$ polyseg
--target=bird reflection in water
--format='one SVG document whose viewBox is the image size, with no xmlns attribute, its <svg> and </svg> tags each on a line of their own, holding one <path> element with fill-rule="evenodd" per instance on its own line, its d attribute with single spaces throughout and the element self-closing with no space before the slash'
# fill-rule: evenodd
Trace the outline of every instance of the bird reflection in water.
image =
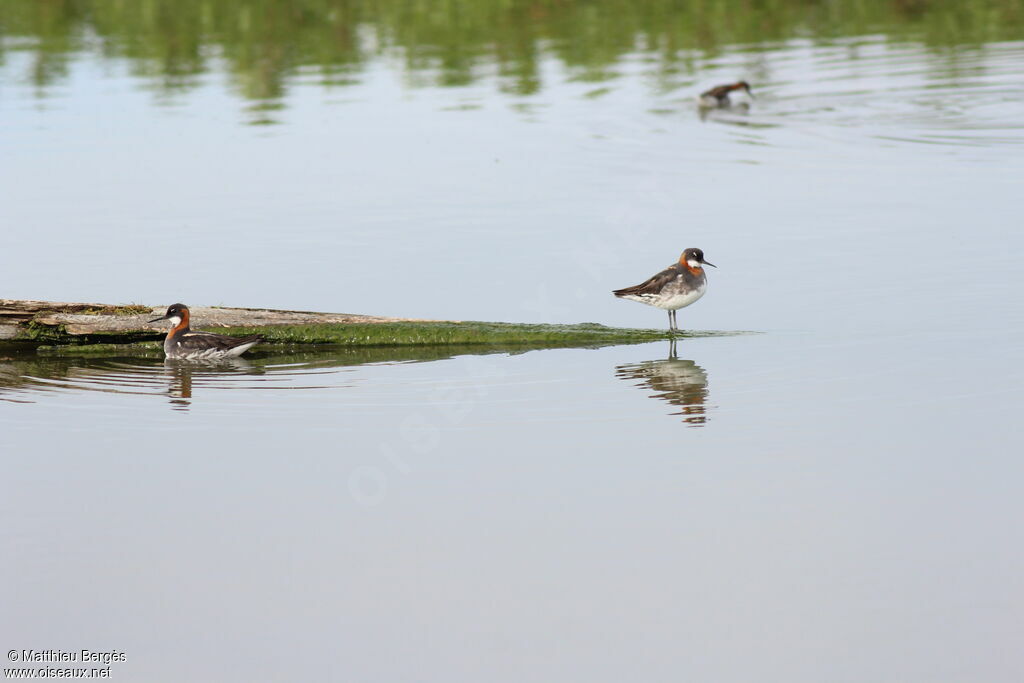
<svg viewBox="0 0 1024 683">
<path fill-rule="evenodd" d="M 638 380 L 636 386 L 655 391 L 650 396 L 667 402 L 680 409 L 670 414 L 681 415 L 686 425 L 696 427 L 703 426 L 707 420 L 706 402 L 708 395 L 708 379 L 706 371 L 691 360 L 681 360 L 677 358 L 675 339 L 670 344 L 668 359 L 645 361 L 634 364 L 624 364 L 616 368 L 616 376 L 625 380 Z"/>
<path fill-rule="evenodd" d="M 739 116 L 747 116 L 750 111 L 750 105 L 744 102 L 740 102 L 727 108 L 717 109 L 697 106 L 697 111 L 699 119 L 703 122 L 708 121 L 722 122 L 737 125 L 751 125 Z"/>
<path fill-rule="evenodd" d="M 253 374 L 254 365 L 246 360 L 239 358 L 232 358 L 213 361 L 195 361 L 166 359 L 163 363 L 169 379 L 167 392 L 172 406 L 175 410 L 186 411 L 190 408 L 193 391 L 193 383 L 195 378 L 201 384 L 205 379 L 214 380 L 221 378 L 226 374 Z"/>
<path fill-rule="evenodd" d="M 253 357 L 212 360 L 155 359 L 143 349 L 141 355 L 112 356 L 90 353 L 79 355 L 71 348 L 66 354 L 39 354 L 35 348 L 6 347 L 0 342 L 0 402 L 33 403 L 68 392 L 98 392 L 169 399 L 169 408 L 180 411 L 189 411 L 194 398 L 204 404 L 221 404 L 234 397 L 240 398 L 261 390 L 329 390 L 353 387 L 347 373 L 364 364 L 437 361 L 468 354 L 503 353 L 520 347 L 502 349 L 472 345 L 458 345 L 339 348 L 265 351 Z M 224 390 L 243 392 L 225 397 Z"/>
</svg>

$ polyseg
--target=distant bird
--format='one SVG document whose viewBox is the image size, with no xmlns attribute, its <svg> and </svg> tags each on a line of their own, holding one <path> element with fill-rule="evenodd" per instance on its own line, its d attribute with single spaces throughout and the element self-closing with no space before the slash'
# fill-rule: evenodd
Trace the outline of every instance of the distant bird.
<svg viewBox="0 0 1024 683">
<path fill-rule="evenodd" d="M 263 336 L 257 335 L 241 338 L 205 332 L 190 331 L 190 313 L 188 307 L 179 303 L 170 306 L 164 316 L 148 321 L 155 322 L 163 320 L 171 320 L 172 326 L 164 341 L 164 349 L 166 357 L 172 359 L 199 360 L 228 358 L 239 356 L 256 344 L 263 340 Z"/>
<path fill-rule="evenodd" d="M 669 322 L 669 329 L 673 331 L 678 330 L 676 322 L 676 311 L 695 302 L 706 293 L 707 282 L 703 265 L 718 267 L 704 259 L 703 250 L 696 248 L 688 248 L 681 255 L 678 262 L 670 266 L 639 285 L 613 291 L 614 296 L 668 310 Z"/>
<path fill-rule="evenodd" d="M 739 81 L 735 83 L 716 86 L 702 93 L 699 97 L 699 103 L 701 107 L 710 108 L 726 108 L 731 106 L 730 93 L 739 90 L 744 90 L 752 99 L 753 97 L 749 84 L 745 81 Z"/>
</svg>

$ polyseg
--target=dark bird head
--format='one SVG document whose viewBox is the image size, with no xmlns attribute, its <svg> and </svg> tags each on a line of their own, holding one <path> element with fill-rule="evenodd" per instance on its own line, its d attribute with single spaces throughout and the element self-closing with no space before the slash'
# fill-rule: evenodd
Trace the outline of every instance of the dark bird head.
<svg viewBox="0 0 1024 683">
<path fill-rule="evenodd" d="M 168 307 L 165 315 L 149 321 L 150 323 L 165 320 L 171 320 L 174 326 L 179 325 L 183 321 L 187 323 L 189 318 L 189 308 L 183 304 L 177 303 Z"/>
<path fill-rule="evenodd" d="M 703 264 L 717 268 L 717 266 L 705 260 L 703 251 L 698 248 L 689 248 L 684 251 L 679 260 L 680 264 L 693 268 L 700 268 Z"/>
</svg>

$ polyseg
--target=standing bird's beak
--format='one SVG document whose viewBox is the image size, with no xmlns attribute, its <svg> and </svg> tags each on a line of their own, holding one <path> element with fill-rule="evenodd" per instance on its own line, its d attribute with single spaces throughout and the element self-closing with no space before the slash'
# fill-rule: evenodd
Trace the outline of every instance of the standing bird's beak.
<svg viewBox="0 0 1024 683">
<path fill-rule="evenodd" d="M 700 261 L 703 265 L 707 265 L 712 267 L 716 267 L 717 269 L 717 266 L 705 260 Z"/>
<path fill-rule="evenodd" d="M 150 323 L 156 322 L 167 319 L 168 317 L 166 314 L 165 315 L 148 321 Z"/>
</svg>

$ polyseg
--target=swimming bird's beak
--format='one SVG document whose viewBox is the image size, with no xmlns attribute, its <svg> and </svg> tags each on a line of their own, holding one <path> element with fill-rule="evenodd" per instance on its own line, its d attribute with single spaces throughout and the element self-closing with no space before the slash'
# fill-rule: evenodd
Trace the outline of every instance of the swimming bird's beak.
<svg viewBox="0 0 1024 683">
<path fill-rule="evenodd" d="M 165 315 L 148 321 L 150 323 L 156 322 L 167 319 L 166 313 Z"/>
<path fill-rule="evenodd" d="M 701 264 L 710 266 L 718 268 L 713 264 L 705 260 L 701 262 L 703 263 Z"/>
</svg>

